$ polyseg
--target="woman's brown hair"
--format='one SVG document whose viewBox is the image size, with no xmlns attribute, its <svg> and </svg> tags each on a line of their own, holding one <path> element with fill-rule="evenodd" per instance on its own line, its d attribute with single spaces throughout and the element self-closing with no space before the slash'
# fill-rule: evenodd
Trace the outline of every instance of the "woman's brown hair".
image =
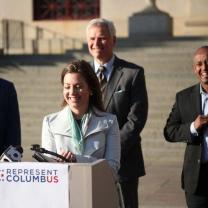
<svg viewBox="0 0 208 208">
<path fill-rule="evenodd" d="M 62 86 L 64 83 L 64 78 L 67 73 L 77 73 L 81 74 L 87 83 L 89 87 L 92 92 L 92 96 L 91 94 L 89 101 L 89 105 L 92 107 L 95 107 L 100 110 L 103 111 L 104 111 L 104 109 L 102 99 L 102 93 L 101 91 L 99 82 L 97 77 L 93 69 L 89 63 L 87 61 L 83 60 L 76 60 L 71 62 L 63 69 L 63 70 L 61 74 L 61 80 Z M 64 100 L 62 105 L 64 106 L 67 104 L 65 100 Z"/>
</svg>

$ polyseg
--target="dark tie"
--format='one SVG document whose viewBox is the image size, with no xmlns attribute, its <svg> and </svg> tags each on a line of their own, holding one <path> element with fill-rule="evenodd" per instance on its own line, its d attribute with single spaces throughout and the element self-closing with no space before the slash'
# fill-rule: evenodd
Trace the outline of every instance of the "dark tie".
<svg viewBox="0 0 208 208">
<path fill-rule="evenodd" d="M 107 82 L 107 80 L 104 74 L 104 71 L 107 69 L 103 66 L 100 66 L 98 69 L 98 74 L 97 74 L 101 89 L 102 93 L 104 94 Z"/>
</svg>

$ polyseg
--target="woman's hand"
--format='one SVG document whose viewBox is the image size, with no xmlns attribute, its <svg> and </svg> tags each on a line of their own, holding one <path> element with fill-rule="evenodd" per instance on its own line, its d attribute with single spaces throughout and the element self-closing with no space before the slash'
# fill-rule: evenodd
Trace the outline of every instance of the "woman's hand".
<svg viewBox="0 0 208 208">
<path fill-rule="evenodd" d="M 62 152 L 61 155 L 67 159 L 70 161 L 68 162 L 76 162 L 76 156 L 72 153 L 69 151 L 65 152 Z M 62 159 L 58 158 L 57 161 L 60 162 L 64 162 Z"/>
</svg>

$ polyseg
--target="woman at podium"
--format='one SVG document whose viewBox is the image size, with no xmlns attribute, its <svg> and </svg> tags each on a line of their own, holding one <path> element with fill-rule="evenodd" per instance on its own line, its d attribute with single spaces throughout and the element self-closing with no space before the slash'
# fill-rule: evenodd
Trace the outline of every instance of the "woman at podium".
<svg viewBox="0 0 208 208">
<path fill-rule="evenodd" d="M 63 88 L 63 108 L 58 112 L 45 116 L 43 120 L 42 133 L 42 147 L 48 150 L 60 154 L 66 158 L 71 162 L 89 163 L 99 159 L 106 159 L 111 167 L 117 172 L 120 164 L 120 138 L 119 129 L 116 116 L 104 111 L 102 100 L 102 96 L 99 82 L 95 73 L 89 63 L 83 60 L 77 60 L 69 63 L 63 70 L 61 74 L 61 81 Z M 60 162 L 63 160 L 56 159 Z"/>
</svg>

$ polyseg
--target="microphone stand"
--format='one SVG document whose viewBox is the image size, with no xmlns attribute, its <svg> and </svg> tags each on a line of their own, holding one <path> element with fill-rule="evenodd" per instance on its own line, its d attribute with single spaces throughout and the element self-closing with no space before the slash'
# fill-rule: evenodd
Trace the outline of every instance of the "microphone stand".
<svg viewBox="0 0 208 208">
<path fill-rule="evenodd" d="M 61 159 L 65 162 L 70 162 L 70 160 L 61 155 L 51 151 L 45 149 L 40 147 L 41 146 L 37 144 L 33 144 L 31 148 L 31 150 L 35 151 L 35 153 L 41 153 L 37 155 L 38 154 L 34 154 L 33 157 L 37 160 L 41 162 L 48 162 L 47 159 L 43 157 L 44 156 L 40 154 L 47 154 L 57 157 Z"/>
</svg>

